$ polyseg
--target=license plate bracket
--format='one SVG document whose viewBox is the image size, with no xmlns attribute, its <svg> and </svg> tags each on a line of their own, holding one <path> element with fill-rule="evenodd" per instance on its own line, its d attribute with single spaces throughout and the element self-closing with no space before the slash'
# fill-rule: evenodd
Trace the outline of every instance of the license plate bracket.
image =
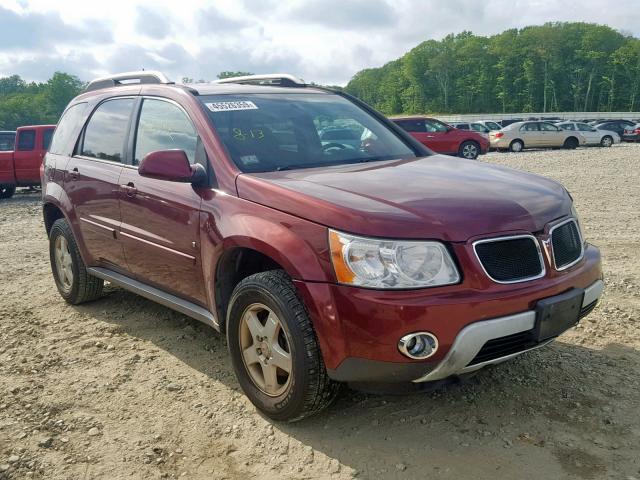
<svg viewBox="0 0 640 480">
<path fill-rule="evenodd" d="M 538 343 L 557 336 L 578 323 L 584 295 L 584 290 L 579 288 L 575 288 L 562 294 L 540 300 L 536 305 L 536 320 L 534 328 L 534 338 Z"/>
</svg>

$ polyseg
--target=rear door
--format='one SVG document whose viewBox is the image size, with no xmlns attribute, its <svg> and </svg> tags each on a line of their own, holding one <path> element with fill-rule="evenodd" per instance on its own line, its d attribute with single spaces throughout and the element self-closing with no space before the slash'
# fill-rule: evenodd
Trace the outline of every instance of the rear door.
<svg viewBox="0 0 640 480">
<path fill-rule="evenodd" d="M 542 140 L 541 136 L 538 122 L 528 122 L 523 124 L 520 128 L 520 135 L 517 135 L 522 138 L 524 142 L 526 147 L 538 147 L 542 145 Z"/>
<path fill-rule="evenodd" d="M 37 147 L 38 141 L 41 141 L 41 132 L 32 127 L 25 129 L 19 129 L 17 133 L 14 156 L 15 174 L 16 180 L 18 184 L 36 184 L 40 183 L 40 166 L 42 158 Z"/>
<path fill-rule="evenodd" d="M 89 118 L 82 133 L 75 155 L 68 162 L 65 173 L 65 190 L 69 197 L 75 211 L 78 222 L 78 227 L 89 257 L 84 260 L 90 265 L 99 265 L 125 272 L 127 268 L 123 247 L 117 234 L 121 221 L 119 199 L 119 181 L 123 168 L 123 161 L 133 108 L 136 100 L 132 97 L 107 99 L 98 105 Z"/>
<path fill-rule="evenodd" d="M 591 126 L 587 124 L 583 123 L 576 123 L 577 130 L 585 137 L 588 144 L 599 144 L 603 135 L 598 130 Z"/>
<path fill-rule="evenodd" d="M 140 105 L 137 123 L 132 130 L 130 146 L 132 162 L 130 166 L 125 167 L 121 177 L 120 208 L 122 216 L 121 234 L 129 267 L 132 273 L 142 281 L 203 305 L 206 301 L 200 252 L 200 234 L 199 213 L 202 198 L 190 183 L 174 182 L 143 177 L 138 174 L 138 165 L 145 155 L 153 151 L 179 149 L 184 151 L 192 164 L 199 160 L 206 165 L 206 156 L 197 135 L 196 130 L 187 114 L 178 104 L 166 99 L 145 97 Z"/>
</svg>

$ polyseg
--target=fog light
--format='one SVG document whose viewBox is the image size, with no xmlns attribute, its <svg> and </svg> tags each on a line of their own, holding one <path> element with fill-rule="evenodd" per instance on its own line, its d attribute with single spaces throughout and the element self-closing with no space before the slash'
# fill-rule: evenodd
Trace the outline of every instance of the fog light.
<svg viewBox="0 0 640 480">
<path fill-rule="evenodd" d="M 438 341 L 436 337 L 430 333 L 426 332 L 418 332 L 404 335 L 398 342 L 398 348 L 401 353 L 412 359 L 425 359 L 435 354 L 438 348 Z"/>
</svg>

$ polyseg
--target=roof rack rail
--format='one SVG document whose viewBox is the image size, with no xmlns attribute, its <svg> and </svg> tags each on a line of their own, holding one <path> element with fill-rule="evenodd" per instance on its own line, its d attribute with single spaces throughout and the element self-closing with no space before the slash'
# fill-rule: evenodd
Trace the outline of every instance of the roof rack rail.
<svg viewBox="0 0 640 480">
<path fill-rule="evenodd" d="M 282 74 L 279 73 L 275 74 L 264 74 L 233 77 L 218 80 L 213 83 L 222 84 L 231 83 L 257 85 L 274 86 L 297 87 L 303 87 L 307 86 L 306 82 L 300 78 L 290 74 Z"/>
<path fill-rule="evenodd" d="M 174 83 L 167 78 L 163 73 L 156 71 L 135 71 L 133 72 L 127 72 L 106 76 L 92 80 L 88 85 L 85 91 L 87 92 L 110 87 L 121 85 L 133 84 L 137 83 L 142 84 L 170 84 Z"/>
</svg>

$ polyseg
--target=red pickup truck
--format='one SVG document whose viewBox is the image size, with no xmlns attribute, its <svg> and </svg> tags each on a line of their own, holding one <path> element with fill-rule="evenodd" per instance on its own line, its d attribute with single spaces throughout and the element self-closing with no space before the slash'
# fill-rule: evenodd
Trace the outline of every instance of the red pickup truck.
<svg viewBox="0 0 640 480">
<path fill-rule="evenodd" d="M 20 126 L 16 132 L 0 131 L 0 199 L 10 198 L 15 192 L 17 186 L 37 186 L 41 184 L 41 174 L 42 160 L 50 144 L 55 125 Z"/>
</svg>

